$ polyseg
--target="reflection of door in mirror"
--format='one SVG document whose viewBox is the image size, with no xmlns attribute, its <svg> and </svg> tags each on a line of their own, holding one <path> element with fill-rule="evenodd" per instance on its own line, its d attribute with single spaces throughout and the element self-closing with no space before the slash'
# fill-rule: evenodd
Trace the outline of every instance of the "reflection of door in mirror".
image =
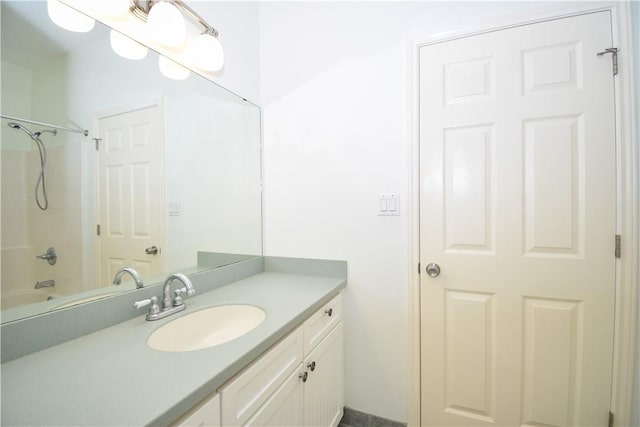
<svg viewBox="0 0 640 427">
<path fill-rule="evenodd" d="M 97 153 L 98 179 L 98 225 L 98 281 L 103 287 L 111 284 L 116 273 L 121 267 L 134 267 L 144 278 L 163 274 L 164 262 L 161 249 L 164 245 L 165 216 L 164 211 L 163 142 L 161 110 L 159 104 L 147 107 L 102 117 L 97 120 L 98 148 Z"/>
</svg>

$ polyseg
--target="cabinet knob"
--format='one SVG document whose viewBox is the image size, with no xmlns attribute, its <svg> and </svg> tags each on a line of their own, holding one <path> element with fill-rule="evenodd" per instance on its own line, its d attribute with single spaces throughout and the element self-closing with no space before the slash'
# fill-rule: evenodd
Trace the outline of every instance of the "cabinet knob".
<svg viewBox="0 0 640 427">
<path fill-rule="evenodd" d="M 299 377 L 302 381 L 304 383 L 307 381 L 308 377 L 308 372 L 304 371 L 306 372 L 299 374 Z"/>
<path fill-rule="evenodd" d="M 333 313 L 333 309 L 332 308 L 328 308 L 330 309 L 325 310 L 325 313 L 330 317 L 331 317 Z"/>
<path fill-rule="evenodd" d="M 316 367 L 316 363 L 315 361 L 311 361 L 313 362 L 307 364 L 307 368 L 309 368 L 312 373 L 315 369 Z"/>
</svg>

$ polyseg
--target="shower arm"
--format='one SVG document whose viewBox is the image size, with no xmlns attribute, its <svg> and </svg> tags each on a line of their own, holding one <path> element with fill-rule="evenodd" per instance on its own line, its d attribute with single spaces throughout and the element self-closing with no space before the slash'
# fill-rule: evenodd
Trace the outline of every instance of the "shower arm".
<svg viewBox="0 0 640 427">
<path fill-rule="evenodd" d="M 18 117 L 1 114 L 0 115 L 1 118 L 18 121 L 20 122 L 38 125 L 65 131 L 70 132 L 78 133 L 82 133 L 85 137 L 88 136 L 89 132 L 88 130 L 82 129 L 69 128 L 56 125 L 27 119 L 23 119 Z"/>
</svg>

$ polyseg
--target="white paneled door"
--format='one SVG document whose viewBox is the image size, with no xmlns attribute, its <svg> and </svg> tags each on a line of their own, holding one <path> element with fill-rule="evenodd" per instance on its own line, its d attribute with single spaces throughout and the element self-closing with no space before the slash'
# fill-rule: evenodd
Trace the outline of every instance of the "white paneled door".
<svg viewBox="0 0 640 427">
<path fill-rule="evenodd" d="M 606 426 L 611 394 L 615 275 L 616 195 L 614 89 L 611 55 L 596 55 L 612 45 L 610 12 L 600 12 L 495 31 L 420 48 L 420 159 L 421 361 L 421 416 L 423 425 L 456 426 Z M 430 262 L 438 265 L 440 274 L 432 277 L 424 270 Z"/>
<path fill-rule="evenodd" d="M 102 286 L 110 284 L 117 270 L 123 267 L 133 267 L 145 278 L 163 273 L 163 260 L 162 251 L 164 223 L 163 168 L 163 138 L 160 106 L 154 105 L 149 107 L 98 119 L 98 134 L 101 139 L 98 152 L 99 218 L 100 229 L 99 242 L 99 279 Z"/>
</svg>

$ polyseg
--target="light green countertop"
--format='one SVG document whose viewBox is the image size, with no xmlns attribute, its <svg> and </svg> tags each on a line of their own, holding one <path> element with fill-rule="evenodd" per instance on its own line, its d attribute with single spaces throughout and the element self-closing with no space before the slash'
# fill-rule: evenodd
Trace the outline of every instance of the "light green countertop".
<svg viewBox="0 0 640 427">
<path fill-rule="evenodd" d="M 346 278 L 267 271 L 185 300 L 187 310 L 158 321 L 146 321 L 143 309 L 136 318 L 90 334 L 2 364 L 2 426 L 28 425 L 33 426 L 112 426 L 168 425 L 221 386 L 239 371 L 298 325 L 346 286 Z M 146 340 L 153 331 L 170 321 L 206 307 L 225 304 L 253 304 L 266 311 L 266 319 L 258 327 L 241 337 L 212 348 L 180 353 L 160 352 L 147 347 Z"/>
</svg>

